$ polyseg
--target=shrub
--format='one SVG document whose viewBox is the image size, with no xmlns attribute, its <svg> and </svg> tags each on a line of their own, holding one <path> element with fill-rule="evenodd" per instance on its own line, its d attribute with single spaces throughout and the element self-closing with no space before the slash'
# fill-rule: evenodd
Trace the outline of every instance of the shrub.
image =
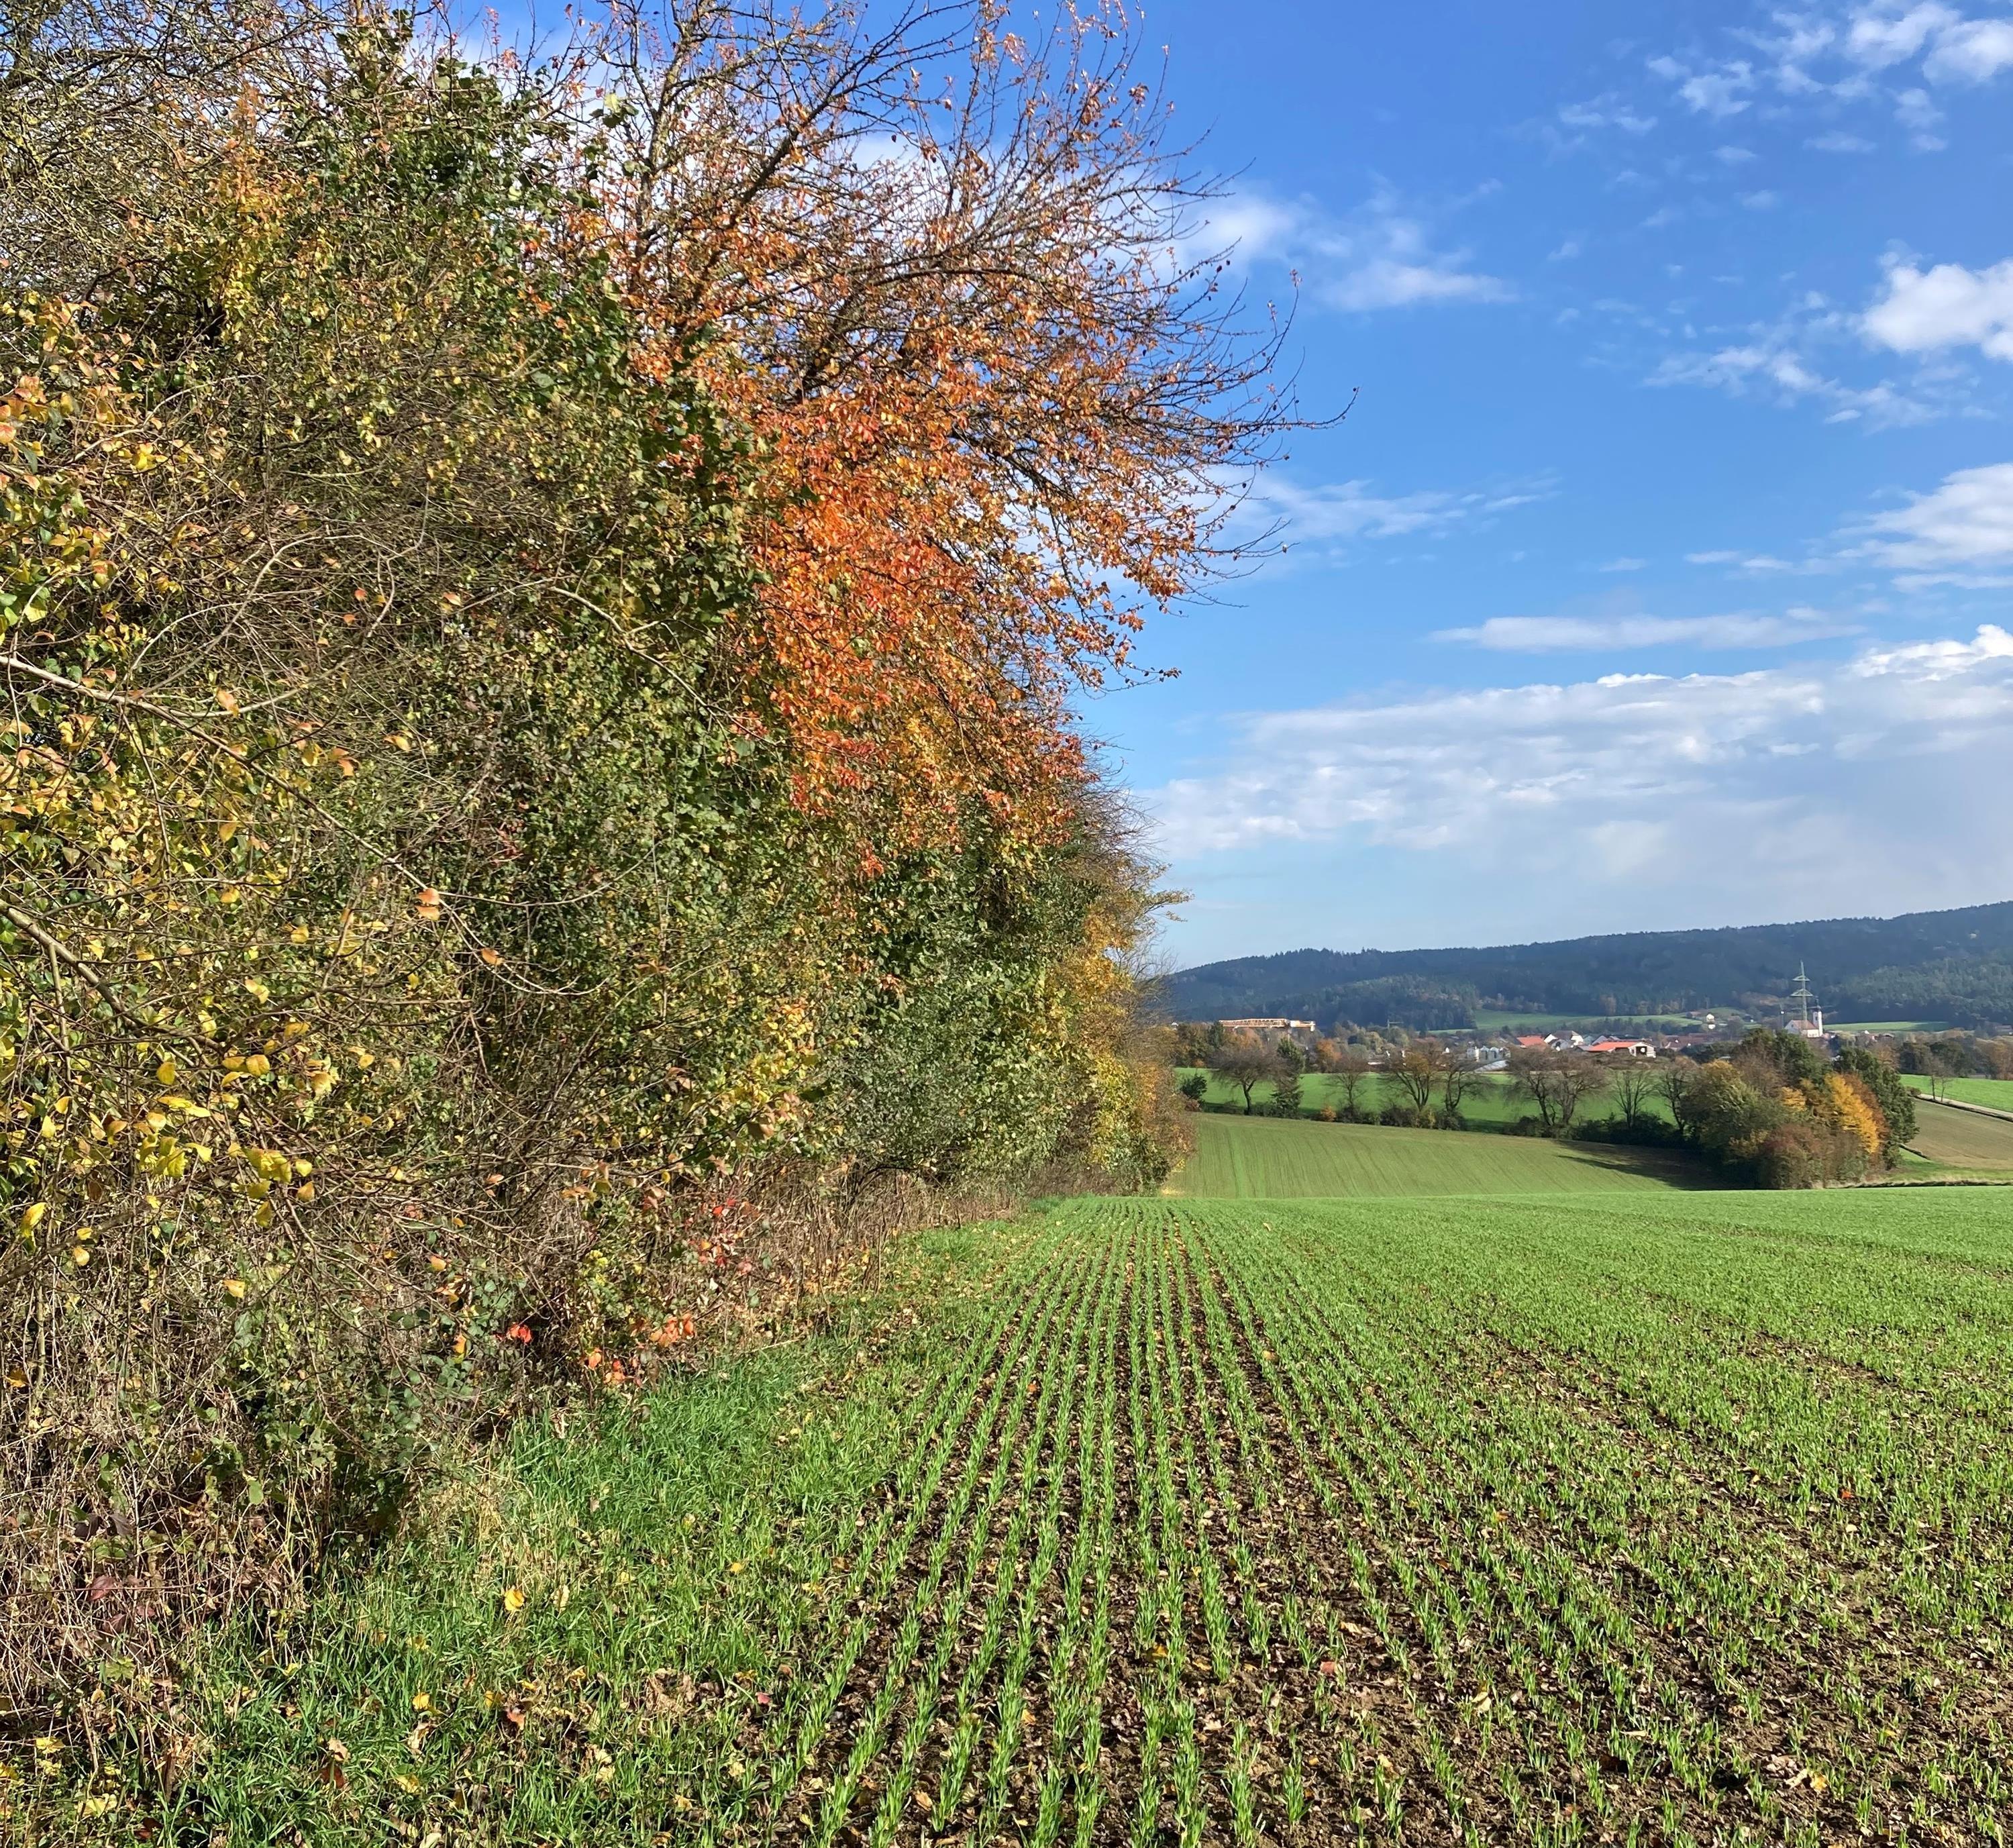
<svg viewBox="0 0 2013 1848">
<path fill-rule="evenodd" d="M 1761 1135 L 1752 1158 L 1756 1178 L 1762 1186 L 1774 1189 L 1800 1189 L 1815 1186 L 1828 1178 L 1826 1138 L 1816 1126 L 1807 1121 L 1792 1120 L 1778 1124 Z"/>
</svg>

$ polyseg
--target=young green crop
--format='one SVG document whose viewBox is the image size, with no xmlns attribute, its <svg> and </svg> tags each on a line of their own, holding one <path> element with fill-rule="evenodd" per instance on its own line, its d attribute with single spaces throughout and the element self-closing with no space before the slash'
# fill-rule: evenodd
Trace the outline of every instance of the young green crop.
<svg viewBox="0 0 2013 1848">
<path fill-rule="evenodd" d="M 199 1785 L 170 1793 L 74 1780 L 65 1799 L 167 1840 L 349 1842 L 478 1824 L 485 1839 L 806 1844 L 1432 1843 L 2003 1843 L 2013 1657 L 2013 1192 L 1947 1191 L 1816 1195 L 1565 1193 L 1514 1199 L 1073 1201 L 1022 1228 L 928 1244 L 905 1295 L 838 1333 L 669 1390 L 585 1435 L 526 1434 L 501 1502 L 341 1588 L 288 1635 L 226 1639 L 188 1688 L 215 1743 Z"/>
</svg>

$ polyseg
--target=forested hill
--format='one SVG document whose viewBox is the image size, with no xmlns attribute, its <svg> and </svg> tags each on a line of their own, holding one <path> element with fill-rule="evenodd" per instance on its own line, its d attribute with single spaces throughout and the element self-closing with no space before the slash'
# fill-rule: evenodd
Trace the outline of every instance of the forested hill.
<svg viewBox="0 0 2013 1848">
<path fill-rule="evenodd" d="M 2013 1021 L 2013 902 L 1885 919 L 1861 917 L 1774 925 L 1628 934 L 1493 947 L 1345 953 L 1312 949 L 1222 961 L 1180 972 L 1165 979 L 1162 1002 L 1171 1018 L 1195 1021 L 1254 1014 L 1428 1026 L 1468 1024 L 1477 1006 L 1594 1016 L 1668 1013 L 1786 997 L 1801 962 L 1826 1010 L 1834 1019 L 1934 1018 L 1965 1026 Z"/>
</svg>

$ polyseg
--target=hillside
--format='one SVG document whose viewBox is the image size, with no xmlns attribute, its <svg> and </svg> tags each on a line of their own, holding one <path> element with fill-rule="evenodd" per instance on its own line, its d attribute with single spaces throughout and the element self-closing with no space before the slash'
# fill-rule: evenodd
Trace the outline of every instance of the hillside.
<svg viewBox="0 0 2013 1848">
<path fill-rule="evenodd" d="M 1306 949 L 1208 963 L 1165 978 L 1160 999 L 1170 1018 L 1203 1020 L 1249 1014 L 1284 1014 L 1331 1024 L 1339 1020 L 1428 1027 L 1470 1024 L 1478 1006 L 1592 1017 L 1668 1014 L 1784 997 L 1803 963 L 1828 1011 L 1839 1019 L 1935 1018 L 1962 1026 L 1986 1026 L 2013 1021 L 2013 902 L 1888 918 L 1846 918 L 1784 924 L 1604 935 L 1535 944 L 1397 951 Z"/>
</svg>

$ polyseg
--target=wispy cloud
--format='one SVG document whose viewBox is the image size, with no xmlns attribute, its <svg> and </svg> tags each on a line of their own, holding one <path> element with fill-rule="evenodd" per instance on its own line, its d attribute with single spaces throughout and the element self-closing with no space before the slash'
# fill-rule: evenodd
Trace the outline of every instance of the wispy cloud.
<svg viewBox="0 0 2013 1848">
<path fill-rule="evenodd" d="M 1787 646 L 1861 633 L 1860 627 L 1806 607 L 1775 615 L 1746 612 L 1676 619 L 1633 613 L 1604 617 L 1517 617 L 1492 618 L 1477 626 L 1439 631 L 1433 640 L 1468 643 L 1487 650 L 1508 652 L 1622 652 L 1661 647 L 1684 646 L 1715 651 L 1740 651 Z"/>
<path fill-rule="evenodd" d="M 1648 66 L 1652 73 L 1675 84 L 1678 97 L 1693 111 L 1722 120 L 1743 113 L 1752 106 L 1756 80 L 1753 66 L 1746 60 L 1734 60 L 1697 71 L 1666 55 L 1650 59 Z"/>
<path fill-rule="evenodd" d="M 1276 529 L 1285 545 L 1345 550 L 1358 542 L 1436 537 L 1461 526 L 1486 526 L 1497 516 L 1550 496 L 1556 488 L 1548 477 L 1488 488 L 1384 493 L 1368 479 L 1308 485 L 1275 471 L 1260 478 L 1240 507 L 1239 519 Z"/>
<path fill-rule="evenodd" d="M 2013 17 L 1970 15 L 1942 0 L 1860 0 L 1855 4 L 1768 9 L 1758 23 L 1733 33 L 1745 55 L 1719 57 L 1699 52 L 1650 57 L 1644 68 L 1688 113 L 1718 123 L 1737 117 L 1796 120 L 1809 109 L 1834 115 L 1851 107 L 1886 106 L 1917 149 L 1935 152 L 1946 145 L 1936 91 L 1987 84 L 2013 68 Z M 1872 144 L 1861 135 L 1831 128 L 1807 141 L 1819 152 L 1866 152 Z"/>
<path fill-rule="evenodd" d="M 1586 101 L 1561 105 L 1557 112 L 1557 120 L 1563 127 L 1586 134 L 1613 130 L 1637 138 L 1647 134 L 1657 126 L 1657 118 L 1632 106 L 1619 93 L 1610 92 Z"/>
<path fill-rule="evenodd" d="M 1278 199 L 1254 194 L 1232 195 L 1212 205 L 1208 220 L 1190 241 L 1194 248 L 1234 248 L 1237 260 L 1246 263 L 1269 260 L 1289 265 L 1301 277 L 1313 301 L 1335 309 L 1361 312 L 1434 303 L 1503 302 L 1515 294 L 1507 281 L 1475 268 L 1466 248 L 1440 247 L 1425 211 L 1383 188 L 1353 212 L 1336 215 L 1310 198 Z"/>
<path fill-rule="evenodd" d="M 1961 582 L 1983 570 L 2013 566 L 2013 462 L 1954 471 L 1933 491 L 1911 495 L 1906 506 L 1871 518 L 1861 529 L 1867 536 L 1854 553 L 1893 570 L 1935 577 L 1955 574 Z"/>
<path fill-rule="evenodd" d="M 1867 420 L 1880 427 L 1925 423 L 1947 413 L 1941 406 L 1884 381 L 1867 386 L 1851 386 L 1816 369 L 1800 350 L 1797 332 L 1788 327 L 1757 329 L 1750 338 L 1711 350 L 1668 354 L 1659 363 L 1644 382 L 1655 387 L 1692 386 L 1718 389 L 1736 396 L 1761 395 L 1784 406 L 1811 401 L 1828 408 L 1828 421 Z"/>
</svg>

